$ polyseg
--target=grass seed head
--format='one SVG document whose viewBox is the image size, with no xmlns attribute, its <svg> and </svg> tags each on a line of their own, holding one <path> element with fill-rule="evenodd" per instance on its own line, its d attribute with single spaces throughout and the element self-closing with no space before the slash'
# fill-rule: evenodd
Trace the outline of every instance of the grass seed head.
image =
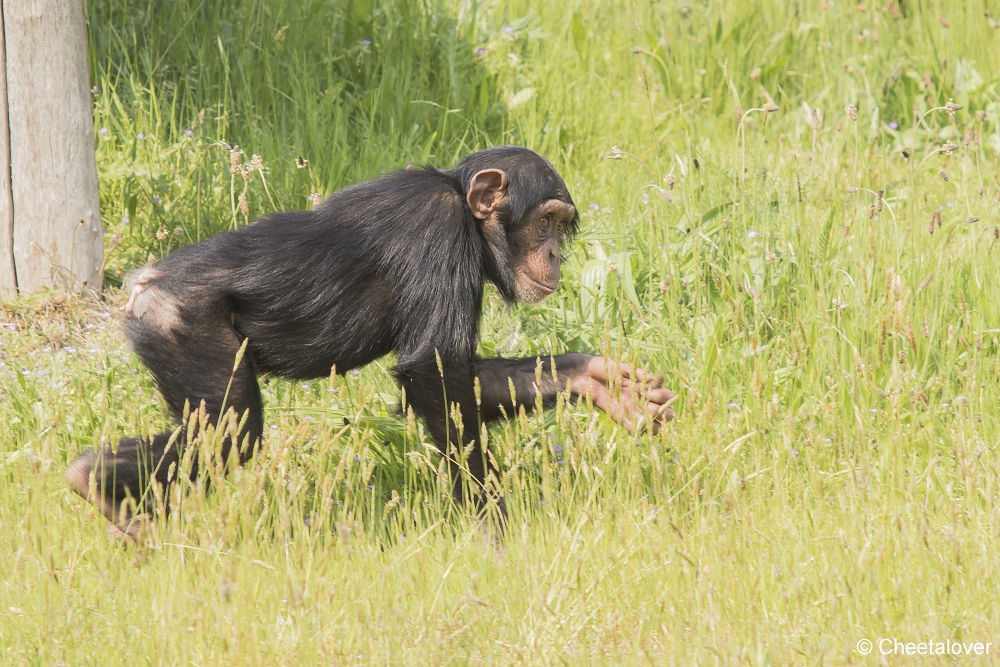
<svg viewBox="0 0 1000 667">
<path fill-rule="evenodd" d="M 951 99 L 945 104 L 945 109 L 947 113 L 953 115 L 957 111 L 961 110 L 965 107 L 962 105 L 953 103 Z"/>
<path fill-rule="evenodd" d="M 821 121 L 818 108 L 812 107 L 810 115 L 810 126 L 813 131 L 817 131 L 821 125 Z"/>
<path fill-rule="evenodd" d="M 851 120 L 856 122 L 858 120 L 857 107 L 853 104 L 848 104 L 845 110 L 848 116 Z"/>
<path fill-rule="evenodd" d="M 234 174 L 238 172 L 240 168 L 240 158 L 244 152 L 237 146 L 235 146 L 230 149 L 230 172 Z M 227 146 L 223 141 L 223 148 Z"/>
</svg>

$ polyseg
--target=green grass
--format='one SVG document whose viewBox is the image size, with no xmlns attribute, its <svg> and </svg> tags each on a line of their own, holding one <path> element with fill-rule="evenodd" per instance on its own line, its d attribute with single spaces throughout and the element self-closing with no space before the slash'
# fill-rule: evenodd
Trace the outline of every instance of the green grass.
<svg viewBox="0 0 1000 667">
<path fill-rule="evenodd" d="M 0 660 L 5 664 L 761 664 L 952 664 L 952 658 L 878 656 L 879 639 L 993 642 L 1000 651 L 1000 409 L 1000 301 L 998 175 L 1000 167 L 1000 34 L 985 2 L 904 2 L 904 8 L 808 2 L 385 2 L 120 0 L 88 3 L 95 119 L 103 223 L 107 230 L 107 303 L 27 297 L 0 310 L 0 550 Z M 265 384 L 265 451 L 245 469 L 180 497 L 178 510 L 151 528 L 145 544 L 131 549 L 105 540 L 104 521 L 63 485 L 66 461 L 95 444 L 168 424 L 150 376 L 126 347 L 117 309 L 123 273 L 173 248 L 402 165 L 425 162 L 448 167 L 467 151 L 508 141 L 545 153 L 563 174 L 583 214 L 583 231 L 569 250 L 564 286 L 541 305 L 510 309 L 489 293 L 482 332 L 483 353 L 509 355 L 581 349 L 651 366 L 679 393 L 677 422 L 656 437 L 634 437 L 583 403 L 514 419 L 490 431 L 510 511 L 510 529 L 498 546 L 448 500 L 441 467 L 417 424 L 398 420 L 389 359 L 334 381 Z M 221 143 L 261 156 L 265 169 L 244 182 Z M 873 656 L 855 649 L 862 637 L 877 642 Z"/>
</svg>

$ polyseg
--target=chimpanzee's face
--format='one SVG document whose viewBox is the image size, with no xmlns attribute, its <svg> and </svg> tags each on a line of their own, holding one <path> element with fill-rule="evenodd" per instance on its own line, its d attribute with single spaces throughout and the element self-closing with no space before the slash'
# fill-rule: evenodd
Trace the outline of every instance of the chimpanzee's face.
<svg viewBox="0 0 1000 667">
<path fill-rule="evenodd" d="M 564 234 L 576 216 L 575 207 L 557 199 L 539 201 L 509 232 L 515 268 L 513 291 L 517 300 L 526 303 L 537 303 L 553 292 L 558 286 L 561 275 L 560 265 L 562 260 L 560 245 Z"/>
</svg>

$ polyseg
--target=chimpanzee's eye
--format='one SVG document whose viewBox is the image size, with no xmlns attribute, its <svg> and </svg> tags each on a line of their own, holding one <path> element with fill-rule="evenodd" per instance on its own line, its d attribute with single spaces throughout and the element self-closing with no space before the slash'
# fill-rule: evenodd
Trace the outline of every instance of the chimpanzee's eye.
<svg viewBox="0 0 1000 667">
<path fill-rule="evenodd" d="M 544 217 L 539 220 L 539 231 L 546 234 L 549 232 L 551 225 L 550 219 L 548 217 Z"/>
</svg>

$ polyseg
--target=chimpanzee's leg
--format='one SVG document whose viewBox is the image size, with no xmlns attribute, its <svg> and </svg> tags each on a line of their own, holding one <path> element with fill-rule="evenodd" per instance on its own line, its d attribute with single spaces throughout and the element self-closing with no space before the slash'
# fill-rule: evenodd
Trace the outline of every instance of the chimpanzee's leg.
<svg viewBox="0 0 1000 667">
<path fill-rule="evenodd" d="M 238 438 L 240 464 L 250 457 L 262 434 L 262 403 L 253 363 L 248 352 L 234 373 L 234 362 L 242 342 L 225 312 L 196 289 L 169 279 L 156 269 L 147 269 L 139 274 L 133 295 L 126 307 L 126 332 L 137 354 L 152 372 L 162 395 L 176 421 L 181 422 L 186 401 L 193 412 L 204 402 L 209 423 L 216 423 L 224 409 L 234 408 L 238 417 L 248 412 L 246 423 Z M 82 454 L 69 468 L 66 478 L 76 492 L 94 504 L 119 528 L 134 533 L 128 514 L 121 514 L 122 501 L 129 497 L 141 505 L 138 511 L 148 511 L 153 496 L 147 487 L 152 480 L 166 488 L 177 476 L 177 467 L 186 445 L 187 428 L 182 428 L 180 433 L 171 443 L 171 432 L 158 434 L 150 441 L 143 438 L 123 438 L 115 450 L 110 446 Z M 223 442 L 222 457 L 227 460 L 233 444 L 228 436 Z M 96 484 L 93 489 L 89 482 L 93 471 Z M 198 472 L 194 464 L 192 477 Z"/>
</svg>

